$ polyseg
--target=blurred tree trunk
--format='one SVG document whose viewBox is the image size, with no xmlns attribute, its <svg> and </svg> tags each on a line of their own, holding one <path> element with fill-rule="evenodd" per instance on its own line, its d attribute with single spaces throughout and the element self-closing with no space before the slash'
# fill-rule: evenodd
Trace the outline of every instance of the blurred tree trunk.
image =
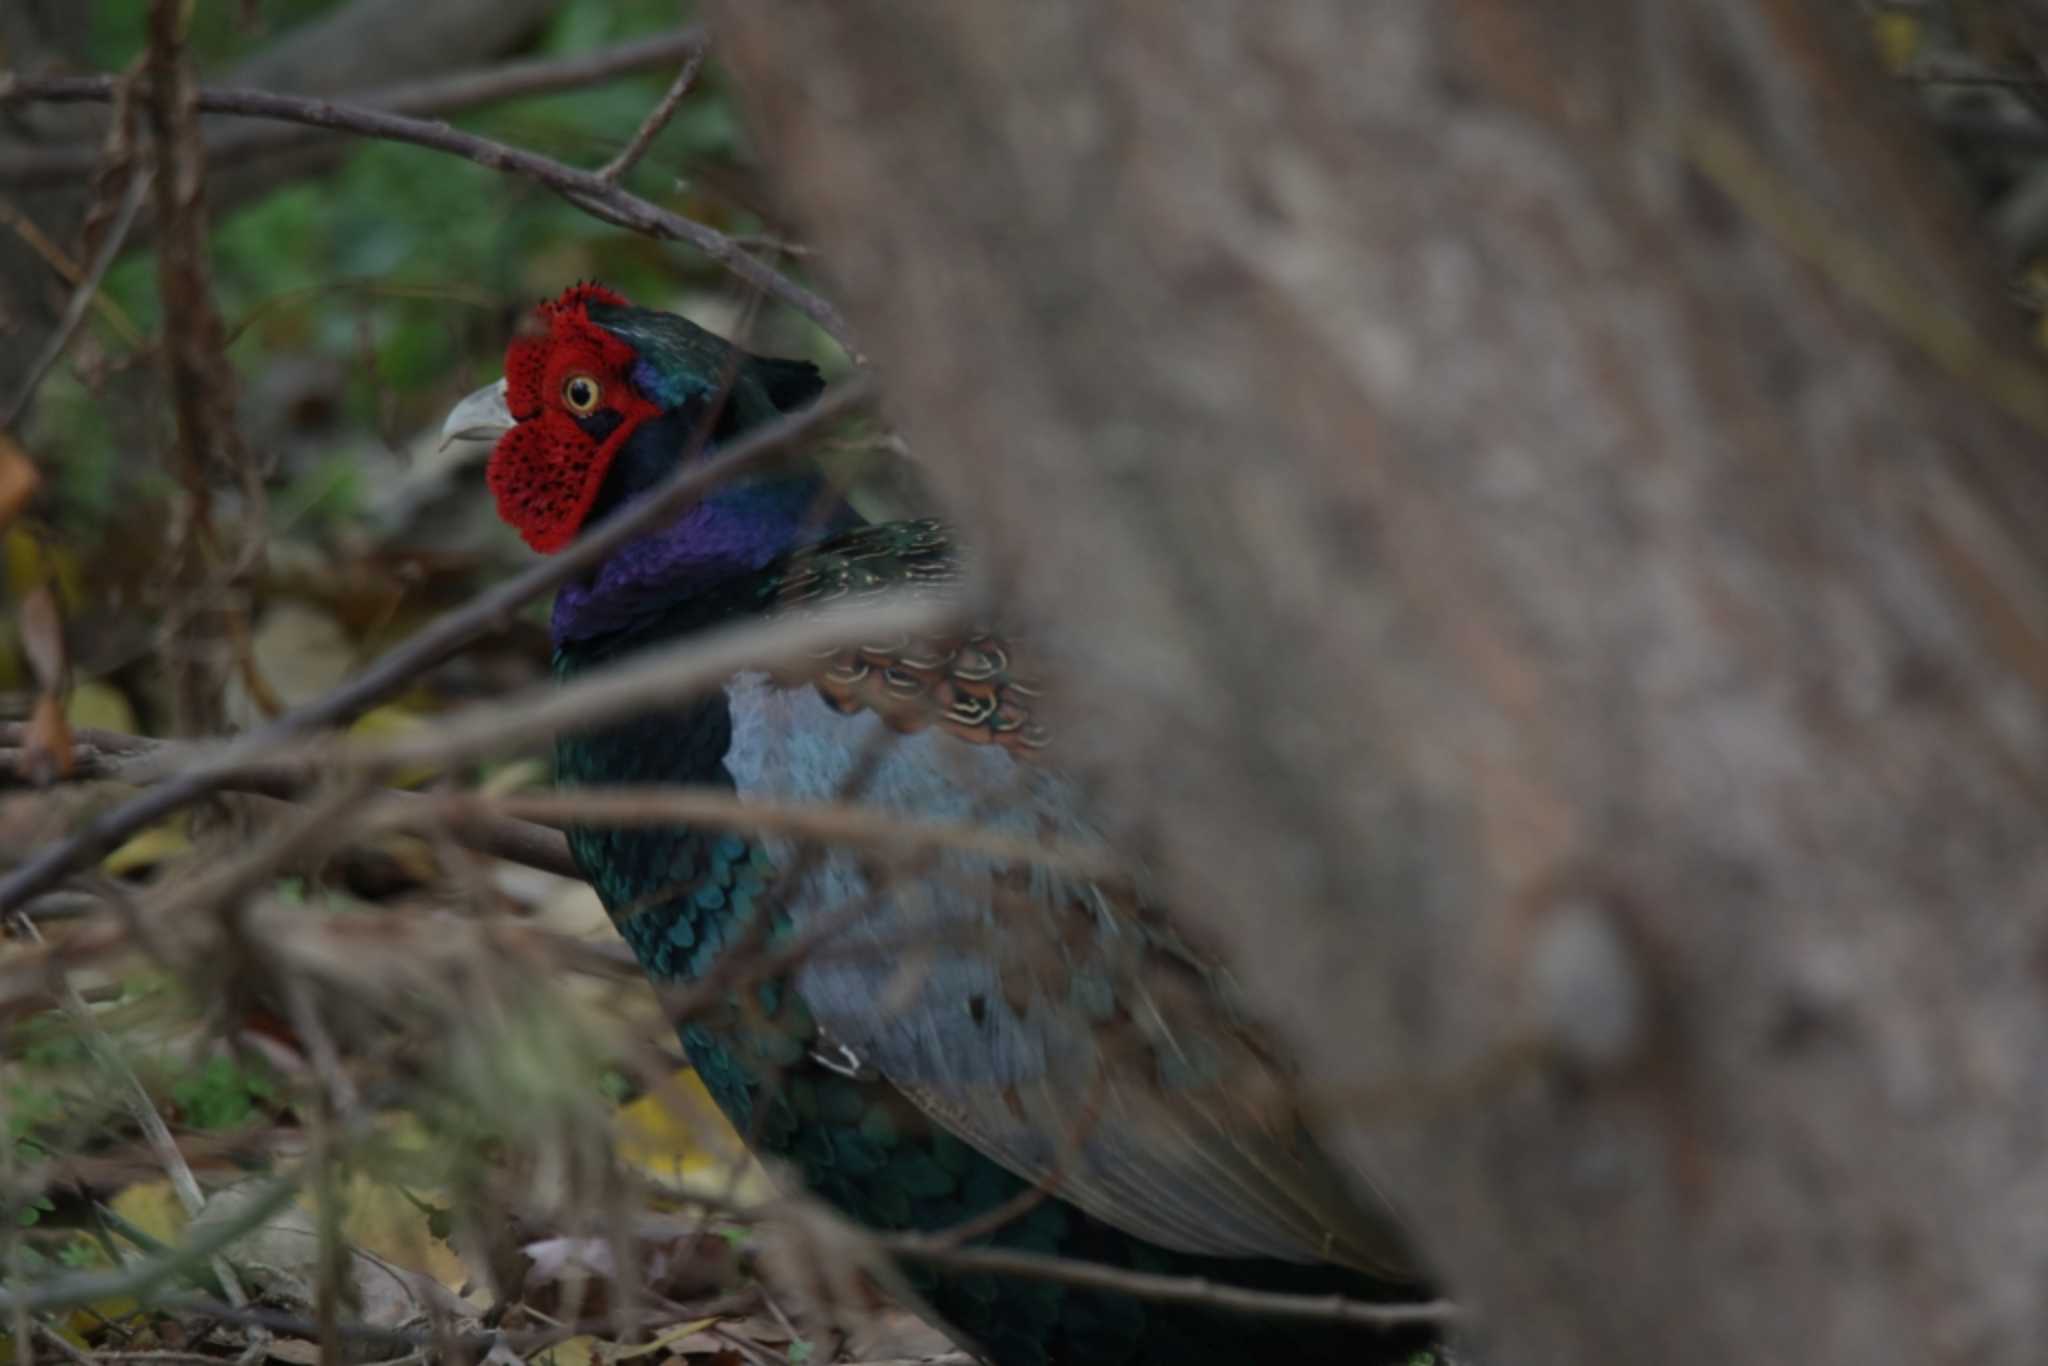
<svg viewBox="0 0 2048 1366">
<path fill-rule="evenodd" d="M 1846 6 L 1825 1 L 1513 0 L 1147 0 L 861 5 L 719 0 L 722 37 L 769 161 L 827 259 L 913 442 L 1055 648 L 1082 737 L 1194 923 L 1224 941 L 1328 1103 L 1331 1138 L 1385 1175 L 1503 1362 L 2032 1362 L 2048 1337 L 2048 724 L 2048 396 L 1918 126 L 1870 67 Z M 1541 1061 L 1492 1067 L 1535 1039 Z"/>
</svg>

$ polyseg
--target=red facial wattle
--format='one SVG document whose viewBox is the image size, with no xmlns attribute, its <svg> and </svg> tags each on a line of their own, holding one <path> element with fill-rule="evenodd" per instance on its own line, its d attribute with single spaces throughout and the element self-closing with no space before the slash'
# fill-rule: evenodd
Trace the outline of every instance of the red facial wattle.
<svg viewBox="0 0 2048 1366">
<path fill-rule="evenodd" d="M 500 438 L 487 465 L 486 477 L 500 514 L 534 550 L 549 554 L 566 546 L 580 530 L 596 500 L 613 459 L 640 423 L 660 410 L 636 391 L 628 378 L 636 355 L 632 347 L 588 318 L 589 304 L 626 305 L 622 296 L 596 285 L 579 285 L 539 307 L 529 326 L 508 345 L 505 365 L 507 406 L 516 424 Z M 609 411 L 620 419 L 600 441 L 580 422 Z"/>
</svg>

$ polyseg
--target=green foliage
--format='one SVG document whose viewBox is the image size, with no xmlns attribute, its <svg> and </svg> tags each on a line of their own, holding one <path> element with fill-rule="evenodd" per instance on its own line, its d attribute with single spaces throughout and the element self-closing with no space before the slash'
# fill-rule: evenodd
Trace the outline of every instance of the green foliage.
<svg viewBox="0 0 2048 1366">
<path fill-rule="evenodd" d="M 265 1069 L 247 1067 L 226 1056 L 214 1056 L 173 1082 L 170 1092 L 186 1124 L 199 1129 L 227 1129 L 240 1125 L 259 1109 L 261 1104 L 277 1097 L 277 1082 Z"/>
<path fill-rule="evenodd" d="M 622 1104 L 632 1097 L 636 1089 L 630 1078 L 616 1069 L 608 1068 L 599 1074 L 597 1081 L 598 1092 L 610 1103 L 616 1106 Z"/>
<path fill-rule="evenodd" d="M 59 1012 L 49 1011 L 28 1018 L 15 1027 L 10 1041 L 12 1050 L 30 1068 L 54 1072 L 83 1065 L 89 1055 L 83 1039 L 75 1027 Z M 10 1114 L 15 1113 L 15 1098 L 10 1094 Z"/>
<path fill-rule="evenodd" d="M 6 1091 L 7 1136 L 20 1144 L 34 1144 L 32 1132 L 42 1126 L 55 1123 L 61 1113 L 61 1098 L 53 1091 L 24 1082 L 15 1082 L 8 1085 Z"/>
<path fill-rule="evenodd" d="M 260 7 L 208 0 L 192 6 L 187 36 L 189 49 L 207 68 L 231 64 L 261 49 L 279 32 L 331 8 L 334 0 L 268 0 Z M 88 7 L 91 15 L 90 44 L 95 62 L 104 69 L 120 69 L 144 50 L 149 0 L 96 0 Z"/>
<path fill-rule="evenodd" d="M 338 168 L 217 210 L 209 248 L 216 294 L 243 382 L 244 428 L 255 448 L 275 456 L 278 420 L 265 406 L 267 379 L 281 366 L 334 375 L 336 410 L 311 442 L 278 462 L 277 503 L 307 515 L 311 531 L 346 526 L 371 493 L 360 472 L 367 443 L 396 448 L 437 421 L 453 398 L 494 372 L 513 312 L 578 277 L 602 278 L 633 297 L 672 305 L 689 291 L 729 297 L 732 287 L 719 270 L 681 247 L 646 240 L 598 221 L 536 185 L 435 151 L 367 140 L 350 145 Z M 153 387 L 152 368 L 118 328 L 95 316 L 87 331 L 112 364 L 135 369 L 100 386 L 82 385 L 65 366 L 43 386 L 31 444 L 56 486 L 55 519 L 70 529 L 103 528 L 172 492 L 158 453 L 166 437 L 164 405 L 134 401 Z M 630 180 L 635 191 L 738 235 L 762 230 L 732 186 L 746 174 L 740 128 L 720 75 L 710 67 Z M 574 91 L 515 99 L 453 116 L 456 125 L 587 168 L 601 164 L 625 143 L 674 73 L 657 69 Z M 285 30 L 332 9 L 337 0 L 277 0 L 254 9 L 210 0 L 195 7 L 189 44 L 205 79 L 219 80 Z M 672 27 L 680 16 L 675 0 L 564 0 L 521 57 L 571 55 Z M 103 69 L 119 69 L 143 51 L 148 0 L 104 0 L 92 7 L 92 54 Z M 107 276 L 105 296 L 147 337 L 161 328 L 154 251 L 130 252 Z M 696 190 L 699 174 L 721 188 L 713 195 Z"/>
<path fill-rule="evenodd" d="M 15 1218 L 18 1226 L 29 1227 L 36 1225 L 43 1216 L 54 1211 L 54 1203 L 45 1195 L 37 1194 L 16 1210 Z M 39 1148 L 36 1155 L 40 1155 Z"/>
<path fill-rule="evenodd" d="M 6 1131 L 3 1140 L 13 1145 L 12 1164 L 17 1167 L 39 1162 L 48 1155 L 48 1149 L 35 1132 L 56 1124 L 61 1112 L 61 1100 L 53 1091 L 15 1081 L 6 1086 Z M 31 1227 L 55 1207 L 46 1195 L 38 1194 L 25 1201 L 13 1204 L 13 1220 L 19 1227 Z"/>
<path fill-rule="evenodd" d="M 61 1266 L 71 1269 L 84 1269 L 97 1266 L 101 1259 L 101 1251 L 91 1243 L 81 1240 L 72 1240 L 59 1245 L 56 1254 L 56 1260 Z"/>
</svg>

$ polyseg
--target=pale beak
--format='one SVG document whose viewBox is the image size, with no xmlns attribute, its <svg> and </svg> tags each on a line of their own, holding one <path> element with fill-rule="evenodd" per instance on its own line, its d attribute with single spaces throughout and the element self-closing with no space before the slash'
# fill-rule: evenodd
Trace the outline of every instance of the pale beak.
<svg viewBox="0 0 2048 1366">
<path fill-rule="evenodd" d="M 506 381 L 501 378 L 468 395 L 456 404 L 445 419 L 439 450 L 458 440 L 486 441 L 494 443 L 515 424 L 505 397 Z"/>
</svg>

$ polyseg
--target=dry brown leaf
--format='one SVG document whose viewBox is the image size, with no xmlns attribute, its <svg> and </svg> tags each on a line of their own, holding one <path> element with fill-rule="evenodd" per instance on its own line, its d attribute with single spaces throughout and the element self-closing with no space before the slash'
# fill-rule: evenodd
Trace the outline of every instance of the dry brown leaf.
<svg viewBox="0 0 2048 1366">
<path fill-rule="evenodd" d="M 898 1268 L 867 1233 L 815 1199 L 798 1196 L 774 1202 L 756 1231 L 755 1251 L 763 1282 L 808 1335 L 815 1338 L 831 1331 L 847 1337 L 864 1333 L 886 1299 L 914 1309 L 923 1307 Z"/>
<path fill-rule="evenodd" d="M 857 1361 L 918 1361 L 945 1356 L 957 1350 L 953 1340 L 919 1316 L 901 1308 L 886 1305 L 850 1335 L 842 1347 L 848 1358 Z"/>
<path fill-rule="evenodd" d="M 23 777 L 36 786 L 46 786 L 69 774 L 73 765 L 73 745 L 71 731 L 61 702 L 55 693 L 45 692 L 37 699 L 22 737 L 21 767 Z"/>
<path fill-rule="evenodd" d="M 36 683 L 44 692 L 61 692 L 68 663 L 60 611 L 55 593 L 47 582 L 32 589 L 20 601 L 17 618 L 17 632 Z"/>
<path fill-rule="evenodd" d="M 18 444 L 4 433 L 0 433 L 0 530 L 4 530 L 23 509 L 40 485 L 41 477 L 34 464 Z"/>
<path fill-rule="evenodd" d="M 248 639 L 246 663 L 268 701 L 285 706 L 297 705 L 328 692 L 353 670 L 357 651 L 339 622 L 326 609 L 287 598 L 270 605 Z M 238 670 L 229 680 L 226 701 L 229 719 L 241 725 L 255 725 L 265 718 L 264 702 L 249 688 L 251 680 Z"/>
</svg>

